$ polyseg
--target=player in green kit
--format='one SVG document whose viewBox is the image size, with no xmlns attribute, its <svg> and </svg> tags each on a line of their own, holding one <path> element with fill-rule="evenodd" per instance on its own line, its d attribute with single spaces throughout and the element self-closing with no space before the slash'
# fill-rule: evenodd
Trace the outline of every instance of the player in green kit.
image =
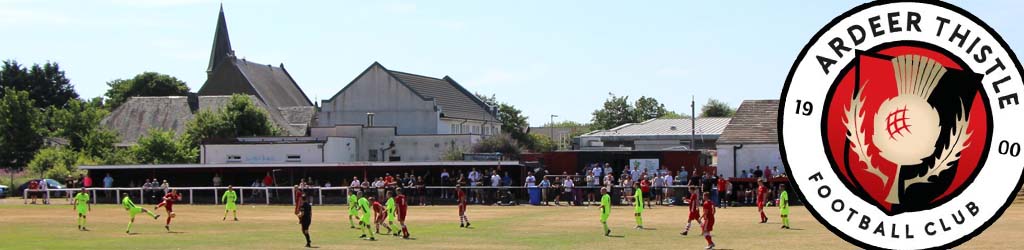
<svg viewBox="0 0 1024 250">
<path fill-rule="evenodd" d="M 640 184 L 636 183 L 634 185 L 635 192 L 633 197 L 634 201 L 634 212 L 635 219 L 637 224 L 636 229 L 643 229 L 642 213 L 644 209 L 643 201 L 643 193 L 640 187 Z"/>
<path fill-rule="evenodd" d="M 388 200 L 385 202 L 386 217 L 388 224 L 388 230 L 394 232 L 393 235 L 397 237 L 401 231 L 401 229 L 397 227 L 395 223 L 397 215 L 396 210 L 396 204 L 393 191 L 387 191 Z"/>
<path fill-rule="evenodd" d="M 359 207 L 360 217 L 360 226 L 363 233 L 359 238 L 367 238 L 367 231 L 369 234 L 368 240 L 375 240 L 371 226 L 372 214 L 370 203 L 360 190 L 358 193 L 359 198 L 357 202 Z"/>
<path fill-rule="evenodd" d="M 789 211 L 789 201 L 788 194 L 786 190 L 785 184 L 780 184 L 779 189 L 781 192 L 780 196 L 779 201 L 780 214 L 782 219 L 783 224 L 781 228 L 784 229 L 790 229 L 789 218 L 788 219 Z"/>
<path fill-rule="evenodd" d="M 158 219 L 161 215 L 157 215 L 146 209 L 141 207 L 136 206 L 131 199 L 128 193 L 123 194 L 122 204 L 125 209 L 129 212 L 130 220 L 126 232 L 130 234 L 130 231 L 136 215 L 139 213 L 144 212 L 152 216 L 154 220 Z"/>
<path fill-rule="evenodd" d="M 81 231 L 89 231 L 86 228 L 86 215 L 91 209 L 91 204 L 89 204 L 90 199 L 90 195 L 87 193 L 86 188 L 83 187 L 79 193 L 74 196 L 73 204 L 78 214 L 78 229 Z"/>
<path fill-rule="evenodd" d="M 605 237 L 610 235 L 610 230 L 607 224 L 607 221 L 610 215 L 611 203 L 611 198 L 608 192 L 607 188 L 603 187 L 601 189 L 602 198 L 601 196 L 601 220 L 600 220 L 603 225 Z"/>
<path fill-rule="evenodd" d="M 237 214 L 237 207 L 236 203 L 237 199 L 237 196 L 233 189 L 233 186 L 229 185 L 227 189 L 222 196 L 221 200 L 225 205 L 225 213 L 221 221 L 226 220 L 226 217 L 229 211 L 234 215 L 234 221 L 238 221 Z"/>
<path fill-rule="evenodd" d="M 350 193 L 347 200 L 349 206 L 348 209 L 350 225 L 350 228 L 354 229 L 356 228 L 353 219 L 358 216 L 359 207 L 358 206 L 358 198 L 356 194 L 354 193 Z"/>
</svg>

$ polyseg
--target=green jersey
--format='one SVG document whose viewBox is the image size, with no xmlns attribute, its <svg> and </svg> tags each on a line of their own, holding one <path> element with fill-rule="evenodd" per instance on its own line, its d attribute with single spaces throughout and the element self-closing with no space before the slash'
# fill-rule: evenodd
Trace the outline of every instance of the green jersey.
<svg viewBox="0 0 1024 250">
<path fill-rule="evenodd" d="M 83 207 L 87 206 L 89 201 L 90 201 L 90 195 L 84 192 L 79 192 L 81 193 L 76 194 L 74 198 L 76 206 L 79 207 Z"/>
<path fill-rule="evenodd" d="M 358 208 L 358 199 L 356 195 L 354 194 L 350 194 L 347 200 L 349 207 L 350 210 L 354 210 Z"/>
<path fill-rule="evenodd" d="M 358 202 L 359 208 L 360 213 L 361 211 L 361 220 L 365 221 L 369 221 L 372 215 L 371 214 L 371 207 L 369 202 L 365 197 L 363 198 L 359 198 Z"/>
<path fill-rule="evenodd" d="M 236 193 L 232 190 L 227 190 L 222 196 L 222 202 L 224 202 L 226 204 L 232 204 L 236 202 L 237 198 L 237 197 Z"/>
<path fill-rule="evenodd" d="M 602 215 L 606 216 L 610 214 L 611 202 L 611 198 L 609 194 L 605 194 L 601 197 L 601 201 Z"/>
<path fill-rule="evenodd" d="M 784 190 L 783 190 L 780 195 L 779 202 L 779 207 L 783 215 L 788 214 L 789 210 L 789 205 L 788 192 Z"/>
<path fill-rule="evenodd" d="M 125 209 L 129 209 L 137 207 L 130 198 L 130 197 L 125 196 L 122 200 L 122 204 Z"/>
<path fill-rule="evenodd" d="M 396 214 L 396 204 L 394 198 L 389 198 L 386 202 L 385 206 L 386 212 L 387 218 L 393 220 Z"/>
<path fill-rule="evenodd" d="M 634 194 L 634 201 L 635 211 L 639 213 L 639 212 L 643 211 L 643 193 L 641 189 L 637 188 Z"/>
</svg>

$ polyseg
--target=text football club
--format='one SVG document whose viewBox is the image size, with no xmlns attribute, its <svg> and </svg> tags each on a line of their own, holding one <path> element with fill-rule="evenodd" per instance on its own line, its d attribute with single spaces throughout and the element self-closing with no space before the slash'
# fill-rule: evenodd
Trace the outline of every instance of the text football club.
<svg viewBox="0 0 1024 250">
<path fill-rule="evenodd" d="M 782 157 L 794 185 L 814 216 L 835 234 L 860 247 L 900 249 L 949 248 L 966 242 L 992 224 L 1011 203 L 1024 180 L 1024 161 L 1020 154 L 1024 131 L 1015 128 L 1024 115 L 1019 99 L 1024 88 L 1021 65 L 1015 55 L 997 33 L 978 18 L 955 6 L 943 2 L 880 1 L 861 5 L 837 17 L 818 32 L 801 51 L 789 74 L 782 94 L 778 120 Z"/>
</svg>

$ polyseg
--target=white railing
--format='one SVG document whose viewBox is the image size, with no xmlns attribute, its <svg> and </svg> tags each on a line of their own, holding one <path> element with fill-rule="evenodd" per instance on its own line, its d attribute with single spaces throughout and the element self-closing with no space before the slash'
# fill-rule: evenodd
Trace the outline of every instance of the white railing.
<svg viewBox="0 0 1024 250">
<path fill-rule="evenodd" d="M 133 195 L 138 194 L 138 198 L 132 200 L 141 205 L 146 203 L 146 195 L 147 191 L 153 194 L 164 194 L 164 189 L 160 188 L 157 189 L 137 187 L 139 188 L 88 188 L 87 190 L 92 198 L 92 203 L 97 204 L 99 199 L 96 192 L 113 192 L 114 202 L 119 204 L 123 194 L 128 194 Z M 282 190 L 287 192 L 293 206 L 296 202 L 295 197 L 291 191 L 294 187 L 233 187 L 238 193 L 238 203 L 244 205 L 246 201 L 246 192 L 251 193 L 250 197 L 258 195 L 262 196 L 266 204 L 271 204 L 271 193 Z M 64 188 L 66 189 L 34 189 L 36 190 L 25 189 L 22 196 L 24 203 L 28 203 L 30 194 L 39 194 L 38 198 L 43 200 L 44 203 L 51 203 L 50 200 L 63 198 L 70 203 L 71 194 L 79 192 L 81 189 L 76 188 L 74 189 Z M 188 204 L 194 204 L 196 199 L 195 191 L 213 191 L 213 196 L 214 204 L 219 205 L 221 201 L 221 194 L 228 187 L 173 187 L 168 190 L 175 190 L 180 194 L 187 197 Z M 304 190 L 316 190 L 319 204 L 323 205 L 323 191 L 339 190 L 347 192 L 348 187 L 311 187 Z"/>
</svg>

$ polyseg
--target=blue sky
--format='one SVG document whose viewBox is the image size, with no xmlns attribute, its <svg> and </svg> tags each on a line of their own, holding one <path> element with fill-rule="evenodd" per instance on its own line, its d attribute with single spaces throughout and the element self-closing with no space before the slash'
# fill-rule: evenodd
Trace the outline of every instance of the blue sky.
<svg viewBox="0 0 1024 250">
<path fill-rule="evenodd" d="M 656 97 L 672 110 L 688 112 L 690 97 L 695 96 L 699 105 L 714 97 L 735 106 L 745 99 L 777 99 L 791 64 L 806 41 L 833 17 L 861 3 L 852 1 L 675 1 L 630 3 L 619 1 L 223 1 L 233 47 L 237 54 L 252 61 L 275 65 L 282 63 L 313 101 L 330 97 L 376 60 L 390 69 L 438 77 L 451 76 L 471 91 L 493 95 L 522 109 L 532 125 L 545 124 L 553 113 L 561 120 L 590 121 L 592 111 L 600 107 L 609 94 Z M 203 84 L 220 0 L 147 0 L 45 1 L 0 0 L 0 59 L 13 59 L 25 64 L 58 61 L 82 97 L 102 96 L 108 81 L 152 70 L 185 80 L 194 92 Z M 953 1 L 993 26 L 1017 53 L 1024 53 L 1023 1 Z"/>
</svg>

